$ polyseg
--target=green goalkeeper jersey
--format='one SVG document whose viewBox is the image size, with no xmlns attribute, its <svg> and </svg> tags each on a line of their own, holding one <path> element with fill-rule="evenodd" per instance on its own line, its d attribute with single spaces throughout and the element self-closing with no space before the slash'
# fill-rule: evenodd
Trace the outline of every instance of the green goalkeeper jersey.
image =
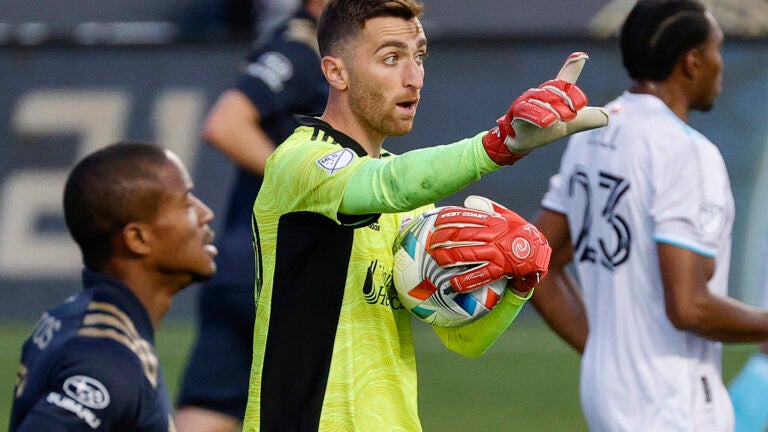
<svg viewBox="0 0 768 432">
<path fill-rule="evenodd" d="M 318 119 L 302 117 L 300 127 L 272 155 L 266 165 L 264 182 L 254 205 L 254 245 L 256 252 L 256 316 L 249 398 L 244 424 L 244 431 L 421 431 L 417 408 L 417 380 L 410 314 L 399 302 L 392 283 L 393 245 L 401 225 L 431 207 L 430 203 L 497 168 L 473 139 L 452 145 L 414 151 L 395 158 L 383 150 L 381 159 L 370 158 L 358 143 Z M 508 292 L 501 304 L 486 317 L 466 327 L 436 330 L 448 347 L 468 355 L 479 355 L 507 328 L 526 300 Z M 433 181 L 426 193 L 423 178 L 443 171 L 451 172 L 455 180 Z M 343 214 L 340 210 L 344 197 L 356 208 L 372 209 L 371 214 Z M 449 166 L 427 168 L 424 164 L 435 164 L 435 158 L 458 159 L 454 173 Z M 421 186 L 410 187 L 412 181 L 422 181 Z M 359 185 L 361 178 L 373 184 Z"/>
</svg>

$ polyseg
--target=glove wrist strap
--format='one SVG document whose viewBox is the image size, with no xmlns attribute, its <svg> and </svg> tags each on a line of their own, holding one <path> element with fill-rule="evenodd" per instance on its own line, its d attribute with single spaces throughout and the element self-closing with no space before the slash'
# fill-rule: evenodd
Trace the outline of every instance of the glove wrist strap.
<svg viewBox="0 0 768 432">
<path fill-rule="evenodd" d="M 487 133 L 482 139 L 483 145 L 486 151 L 486 152 L 493 162 L 500 166 L 511 165 L 527 155 L 529 153 L 512 153 L 505 143 L 508 135 L 498 126 L 496 126 Z"/>
</svg>

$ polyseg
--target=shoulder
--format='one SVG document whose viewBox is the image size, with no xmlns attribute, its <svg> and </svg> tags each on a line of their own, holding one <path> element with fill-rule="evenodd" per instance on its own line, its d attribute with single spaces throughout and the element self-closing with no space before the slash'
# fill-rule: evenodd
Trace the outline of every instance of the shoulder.
<svg viewBox="0 0 768 432">
<path fill-rule="evenodd" d="M 55 392 L 60 392 L 62 396 L 84 403 L 83 399 L 103 402 L 90 407 L 97 409 L 107 409 L 121 411 L 124 407 L 132 405 L 137 401 L 148 381 L 139 378 L 144 374 L 138 358 L 120 344 L 104 340 L 76 337 L 69 340 L 67 344 L 59 348 L 56 362 L 51 365 L 49 388 Z M 29 371 L 30 375 L 35 371 Z"/>
<path fill-rule="evenodd" d="M 76 337 L 60 350 L 60 355 L 51 368 L 51 372 L 40 401 L 43 410 L 51 409 L 56 412 L 57 418 L 66 424 L 79 425 L 84 422 L 94 429 L 100 426 L 106 430 L 130 430 L 137 421 L 137 415 L 145 418 L 147 409 L 157 411 L 158 388 L 142 377 L 145 372 L 135 355 L 121 345 L 102 340 Z"/>
<path fill-rule="evenodd" d="M 344 167 L 358 157 L 355 151 L 343 146 L 322 130 L 308 125 L 301 125 L 275 151 L 269 161 L 274 165 L 284 165 L 293 170 L 300 165 L 305 165 L 305 169 L 315 166 L 333 171 Z"/>
<path fill-rule="evenodd" d="M 147 372 L 159 366 L 152 347 L 146 342 L 131 341 L 121 335 L 109 334 L 113 331 L 108 330 L 102 335 L 85 335 L 81 333 L 70 339 L 66 345 L 60 348 L 59 355 L 59 363 L 65 366 L 62 370 L 66 373 L 85 373 L 97 376 L 109 382 L 119 383 L 127 376 L 137 377 L 131 382 L 138 384 L 145 380 L 137 379 L 143 376 L 150 385 L 158 380 L 155 376 L 147 376 Z"/>
<path fill-rule="evenodd" d="M 307 18 L 300 17 L 296 17 L 288 21 L 285 31 L 282 34 L 282 39 L 290 43 L 294 43 L 300 46 L 303 46 L 313 51 L 319 58 L 319 49 L 317 39 L 317 34 L 316 23 Z"/>
<path fill-rule="evenodd" d="M 276 40 L 252 51 L 240 69 L 241 79 L 247 82 L 260 81 L 274 93 L 280 93 L 288 86 L 294 86 L 309 82 L 325 82 L 320 67 L 319 55 L 309 47 L 303 44 L 282 40 Z"/>
<path fill-rule="evenodd" d="M 301 126 L 297 128 L 293 134 L 281 144 L 267 161 L 264 180 L 267 186 L 283 191 L 291 190 L 294 195 L 315 194 L 321 189 L 326 193 L 333 191 L 343 191 L 348 180 L 364 164 L 372 160 L 357 143 L 318 119 L 312 118 L 300 118 Z"/>
<path fill-rule="evenodd" d="M 314 22 L 308 19 L 299 18 L 295 17 L 287 22 L 284 28 L 277 33 L 275 37 L 263 44 L 254 46 L 248 54 L 247 59 L 251 62 L 255 61 L 269 53 L 281 55 L 294 62 L 306 62 L 319 63 L 320 57 L 316 34 L 316 28 Z"/>
</svg>

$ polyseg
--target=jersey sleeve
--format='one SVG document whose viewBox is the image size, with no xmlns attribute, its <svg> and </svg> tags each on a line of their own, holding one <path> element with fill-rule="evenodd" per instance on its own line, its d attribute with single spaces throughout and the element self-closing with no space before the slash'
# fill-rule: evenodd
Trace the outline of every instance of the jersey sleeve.
<svg viewBox="0 0 768 432">
<path fill-rule="evenodd" d="M 268 45 L 263 49 L 256 50 L 250 53 L 238 79 L 235 88 L 245 94 L 254 105 L 258 107 L 261 118 L 269 118 L 273 113 L 288 112 L 298 112 L 297 105 L 304 101 L 303 95 L 315 93 L 308 87 L 319 81 L 312 76 L 320 73 L 318 55 L 308 46 L 295 42 L 278 41 Z"/>
<path fill-rule="evenodd" d="M 340 216 L 404 212 L 426 205 L 457 191 L 486 173 L 501 169 L 486 155 L 481 142 L 481 134 L 473 138 L 446 145 L 414 150 L 395 157 L 377 159 L 358 155 L 351 149 L 327 142 L 312 141 L 275 154 L 270 158 L 267 169 L 282 192 L 271 198 L 279 200 L 279 205 L 285 212 L 306 211 L 322 214 L 340 224 Z"/>
<path fill-rule="evenodd" d="M 18 431 L 96 431 L 129 430 L 136 421 L 142 402 L 144 375 L 137 363 L 130 356 L 124 347 L 100 341 L 90 341 L 81 343 L 73 343 L 56 362 L 48 381 L 48 388 L 35 404 L 20 426 Z"/>
<path fill-rule="evenodd" d="M 526 302 L 533 294 L 533 289 L 529 292 L 527 297 L 523 298 L 507 290 L 499 304 L 485 316 L 465 326 L 450 328 L 433 327 L 436 333 L 447 348 L 466 357 L 477 357 L 485 353 L 508 328 L 517 316 Z"/>
<path fill-rule="evenodd" d="M 541 207 L 562 214 L 567 214 L 568 190 L 564 180 L 564 167 L 565 161 L 569 159 L 568 154 L 572 147 L 570 143 L 580 137 L 575 136 L 570 139 L 560 163 L 561 165 L 558 173 L 552 176 L 549 181 L 549 187 L 542 199 L 541 203 Z"/>
<path fill-rule="evenodd" d="M 452 144 L 413 150 L 396 157 L 385 159 L 370 159 L 354 173 L 344 195 L 344 199 L 340 211 L 345 214 L 387 213 L 406 211 L 439 200 L 460 190 L 469 184 L 480 179 L 481 175 L 501 169 L 488 156 L 482 145 L 484 132 L 473 137 Z"/>
<path fill-rule="evenodd" d="M 716 189 L 721 188 L 723 167 L 713 166 L 720 160 L 719 156 L 711 153 L 715 146 L 708 142 L 696 142 L 690 137 L 680 134 L 670 137 L 677 145 L 656 146 L 652 156 L 658 160 L 652 165 L 655 171 L 651 173 L 655 193 L 650 210 L 655 226 L 653 240 L 685 248 L 709 257 L 714 257 L 718 249 L 719 235 L 724 226 L 726 203 L 718 202 L 724 194 Z"/>
</svg>

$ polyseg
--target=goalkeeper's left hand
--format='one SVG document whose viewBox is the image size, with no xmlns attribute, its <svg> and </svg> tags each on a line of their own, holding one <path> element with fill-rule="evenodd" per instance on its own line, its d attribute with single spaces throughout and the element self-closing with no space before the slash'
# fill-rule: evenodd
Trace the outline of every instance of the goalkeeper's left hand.
<svg viewBox="0 0 768 432">
<path fill-rule="evenodd" d="M 427 250 L 439 265 L 445 267 L 461 265 L 471 265 L 471 269 L 451 277 L 451 284 L 458 293 L 467 292 L 505 277 L 509 278 L 513 289 L 522 293 L 529 291 L 547 274 L 551 250 L 544 235 L 534 226 L 514 212 L 487 198 L 476 196 L 469 196 L 465 201 L 465 208 L 457 207 L 448 207 L 440 212 L 435 223 L 435 229 L 427 241 Z"/>
<path fill-rule="evenodd" d="M 609 118 L 606 109 L 587 106 L 588 100 L 586 94 L 575 84 L 588 57 L 587 53 L 575 52 L 570 55 L 560 70 L 555 79 L 547 81 L 536 88 L 529 89 L 513 101 L 509 109 L 497 122 L 497 126 L 490 130 L 482 139 L 484 148 L 491 159 L 498 165 L 510 165 L 535 149 L 574 133 L 607 125 Z"/>
</svg>

